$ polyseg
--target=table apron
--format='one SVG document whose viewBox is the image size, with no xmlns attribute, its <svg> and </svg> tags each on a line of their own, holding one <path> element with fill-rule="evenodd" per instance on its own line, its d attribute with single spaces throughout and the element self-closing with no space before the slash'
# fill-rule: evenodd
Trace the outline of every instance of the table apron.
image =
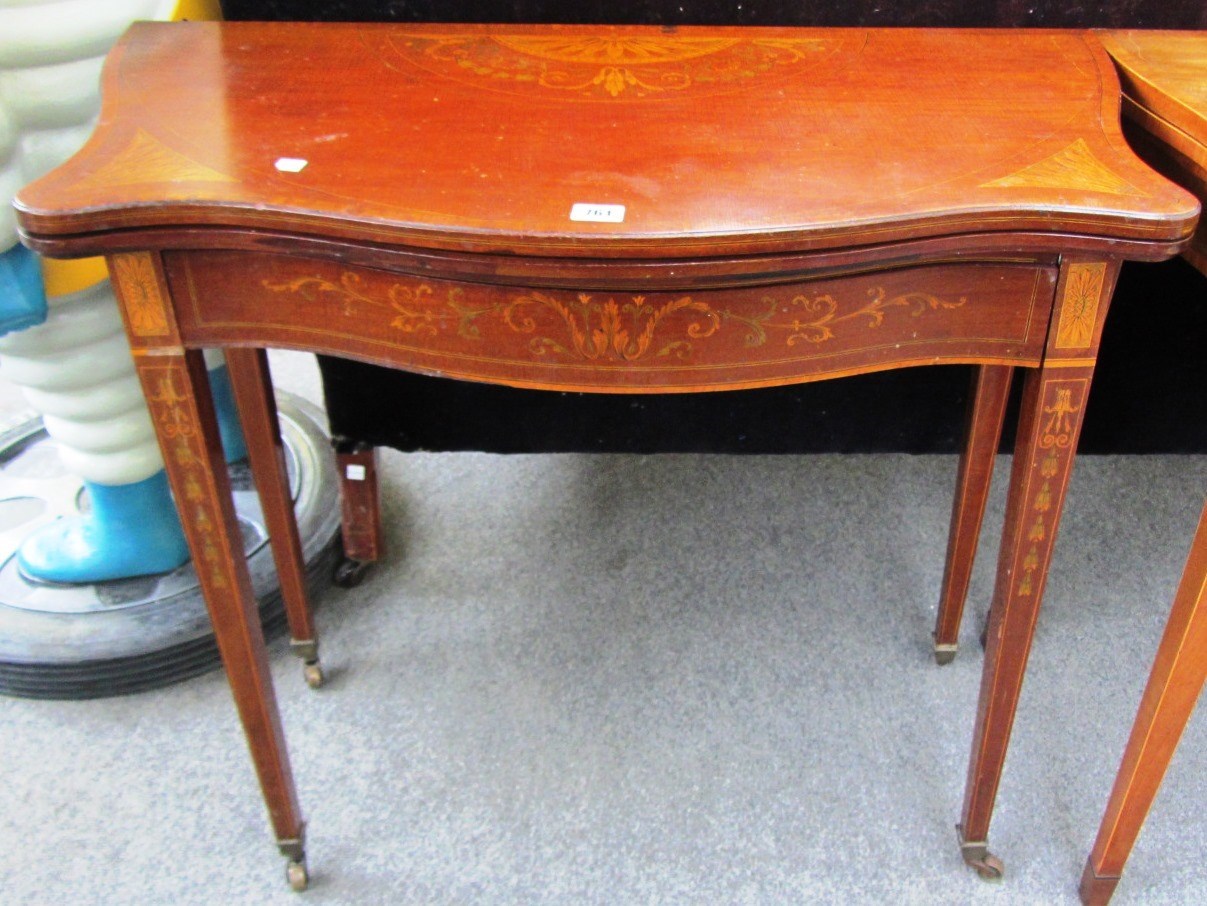
<svg viewBox="0 0 1207 906">
<path fill-rule="evenodd" d="M 187 346 L 277 346 L 334 354 L 435 375 L 534 388 L 606 392 L 683 392 L 777 385 L 919 364 L 994 363 L 1036 366 L 1042 357 L 1057 279 L 1056 267 L 1006 262 L 924 264 L 754 287 L 648 292 L 582 292 L 436 279 L 322 259 L 226 250 L 164 252 L 163 259 L 181 342 Z"/>
</svg>

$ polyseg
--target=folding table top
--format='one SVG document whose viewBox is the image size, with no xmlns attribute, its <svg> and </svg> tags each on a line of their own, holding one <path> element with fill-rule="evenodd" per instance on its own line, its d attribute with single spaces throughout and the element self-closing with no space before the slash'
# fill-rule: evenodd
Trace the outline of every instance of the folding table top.
<svg viewBox="0 0 1207 906">
<path fill-rule="evenodd" d="M 1112 63 L 1090 33 L 1022 30 L 911 30 L 212 23 L 139 23 L 115 47 L 104 72 L 102 118 L 92 141 L 64 167 L 22 191 L 17 202 L 23 232 L 50 253 L 73 254 L 72 239 L 105 232 L 199 226 L 317 235 L 392 245 L 587 258 L 709 256 L 864 246 L 919 237 L 1027 231 L 1169 243 L 1189 235 L 1198 210 L 1193 198 L 1157 176 L 1133 155 L 1118 131 L 1118 87 Z"/>
<path fill-rule="evenodd" d="M 1122 30 L 1103 31 L 1097 34 L 1118 67 L 1125 96 L 1131 102 L 1148 110 L 1170 123 L 1203 149 L 1202 163 L 1207 167 L 1207 32 L 1185 32 Z"/>
<path fill-rule="evenodd" d="M 1134 128 L 1129 133 L 1130 140 L 1142 157 L 1164 175 L 1193 193 L 1201 201 L 1207 197 L 1207 32 L 1104 30 L 1096 33 L 1117 66 L 1123 93 L 1123 116 Z M 1200 228 L 1181 254 L 1203 273 L 1207 274 L 1207 230 Z"/>
</svg>

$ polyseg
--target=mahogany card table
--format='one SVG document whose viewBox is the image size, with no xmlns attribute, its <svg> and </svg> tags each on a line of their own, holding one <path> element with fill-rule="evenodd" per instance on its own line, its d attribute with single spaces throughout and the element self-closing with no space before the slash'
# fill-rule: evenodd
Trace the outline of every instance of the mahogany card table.
<svg viewBox="0 0 1207 906">
<path fill-rule="evenodd" d="M 296 887 L 306 886 L 302 820 L 235 524 L 200 349 L 225 346 L 269 523 L 294 640 L 316 682 L 321 676 L 280 457 L 264 347 L 324 352 L 445 377 L 556 391 L 648 393 L 754 388 L 908 366 L 960 363 L 977 365 L 965 450 L 961 458 L 936 639 L 937 657 L 952 657 L 1013 368 L 1027 372 L 959 837 L 965 861 L 990 878 L 1003 870 L 987 848 L 989 824 L 1110 296 L 1121 261 L 1172 257 L 1193 233 L 1199 203 L 1136 159 L 1120 135 L 1118 86 L 1111 62 L 1091 35 L 1072 32 L 184 23 L 135 25 L 112 53 L 103 76 L 104 109 L 95 135 L 76 157 L 20 194 L 16 207 L 25 242 L 48 256 L 108 255 L 133 351 L 278 842 Z"/>
<path fill-rule="evenodd" d="M 1204 510 L 1099 831 L 1084 872 L 1080 891 L 1084 903 L 1099 906 L 1108 903 L 1207 677 L 1207 509 Z M 1098 35 L 1117 65 L 1122 84 L 1124 117 L 1130 142 L 1157 169 L 1191 191 L 1201 200 L 1207 197 L 1207 33 L 1112 31 Z M 1182 255 L 1207 276 L 1207 230 L 1200 228 Z"/>
</svg>

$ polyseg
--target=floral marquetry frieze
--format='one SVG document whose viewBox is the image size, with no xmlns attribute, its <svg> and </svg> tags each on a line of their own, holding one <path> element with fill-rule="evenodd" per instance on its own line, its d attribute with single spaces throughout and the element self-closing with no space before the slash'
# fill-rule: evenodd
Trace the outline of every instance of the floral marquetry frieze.
<svg viewBox="0 0 1207 906">
<path fill-rule="evenodd" d="M 336 280 L 309 275 L 284 281 L 264 280 L 262 286 L 273 293 L 295 293 L 315 302 L 325 296 L 337 302 L 348 315 L 357 303 L 379 312 L 389 327 L 403 334 L 434 337 L 449 333 L 474 342 L 501 331 L 525 338 L 528 351 L 535 357 L 624 362 L 664 357 L 688 360 L 698 345 L 726 339 L 750 349 L 774 343 L 786 349 L 801 344 L 819 345 L 880 329 L 890 317 L 905 321 L 965 306 L 967 297 L 944 298 L 922 291 L 892 292 L 877 284 L 850 298 L 782 290 L 765 292 L 752 306 L 720 303 L 689 295 L 596 294 L 533 290 L 515 292 L 490 300 L 471 300 L 461 286 L 447 287 L 441 292 L 428 283 L 395 282 L 375 291 L 356 272 L 345 272 Z"/>
<path fill-rule="evenodd" d="M 1056 268 L 1009 262 L 971 267 L 961 264 L 879 269 L 812 280 L 693 290 L 512 285 L 441 279 L 331 261 L 214 250 L 166 257 L 167 280 L 189 301 L 179 327 L 186 344 L 217 345 L 256 330 L 262 344 L 317 347 L 332 354 L 366 358 L 403 356 L 413 368 L 431 373 L 526 386 L 609 389 L 637 375 L 648 388 L 763 386 L 811 375 L 851 374 L 901 364 L 984 360 L 1039 364 L 1056 281 Z"/>
</svg>

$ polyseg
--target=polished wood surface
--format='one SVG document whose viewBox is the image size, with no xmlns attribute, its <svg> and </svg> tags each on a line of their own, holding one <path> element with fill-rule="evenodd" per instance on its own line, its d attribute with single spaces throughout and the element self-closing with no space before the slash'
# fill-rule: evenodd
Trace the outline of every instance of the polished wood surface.
<svg viewBox="0 0 1207 906">
<path fill-rule="evenodd" d="M 1207 513 L 1204 509 L 1106 809 L 1081 881 L 1080 894 L 1086 906 L 1104 906 L 1109 902 L 1207 677 Z M 1117 31 L 1100 33 L 1101 40 L 1117 64 L 1125 94 L 1124 111 L 1132 128 L 1129 132 L 1138 150 L 1156 167 L 1202 198 L 1207 198 L 1207 32 L 1185 33 Z M 1183 255 L 1207 275 L 1207 230 L 1200 227 Z"/>
<path fill-rule="evenodd" d="M 802 282 L 686 292 L 587 292 L 442 280 L 293 256 L 216 251 L 164 254 L 167 277 L 173 296 L 184 301 L 176 315 L 184 342 L 203 346 L 239 343 L 251 330 L 276 346 L 320 350 L 437 375 L 542 389 L 643 393 L 750 388 L 908 365 L 950 362 L 1040 364 L 1058 271 L 1051 264 L 1015 263 L 1004 257 L 965 263 L 893 268 Z"/>
<path fill-rule="evenodd" d="M 385 556 L 385 544 L 381 513 L 378 480 L 377 449 L 371 446 L 348 449 L 337 449 L 336 458 L 340 483 L 342 550 L 348 562 L 337 576 L 337 581 L 346 584 L 357 584 L 357 566 L 378 561 Z"/>
<path fill-rule="evenodd" d="M 1118 133 L 1118 98 L 1108 59 L 1086 33 L 949 30 L 788 29 L 191 23 L 136 25 L 116 48 L 105 70 L 102 128 L 80 156 L 20 193 L 18 205 L 31 238 L 166 225 L 241 226 L 421 247 L 580 257 L 713 255 L 843 247 L 925 236 L 1031 230 L 1175 243 L 1187 234 L 1193 204 L 1135 160 Z M 571 208 L 577 204 L 625 206 L 621 223 L 572 222 Z M 307 161 L 297 174 L 275 168 L 282 157 Z M 69 253 L 67 246 L 46 243 L 46 252 Z"/>
<path fill-rule="evenodd" d="M 1110 900 L 1207 677 L 1207 507 L 1202 513 L 1189 555 L 1096 840 L 1088 860 L 1080 887 L 1082 901 L 1089 906 L 1104 906 Z"/>
<path fill-rule="evenodd" d="M 1098 37 L 1118 68 L 1122 91 L 1129 100 L 1180 130 L 1201 146 L 1207 133 L 1207 40 L 1204 32 L 1118 30 L 1098 32 Z"/>
<path fill-rule="evenodd" d="M 1128 126 L 1127 138 L 1148 163 L 1175 182 L 1192 192 L 1201 202 L 1207 198 L 1207 32 L 1153 32 L 1127 30 L 1098 32 L 1098 36 L 1117 66 L 1123 93 L 1122 109 Z M 1207 273 L 1207 230 L 1198 230 L 1183 255 L 1202 272 Z"/>
<path fill-rule="evenodd" d="M 293 511 L 293 500 L 288 479 L 287 452 L 280 434 L 277 410 L 266 353 L 263 349 L 231 348 L 225 353 L 228 370 L 247 445 L 249 464 L 257 478 L 256 489 L 261 500 L 280 588 L 291 636 L 291 647 L 308 663 L 317 662 L 317 637 L 307 591 L 303 551 L 296 520 L 281 517 Z"/>
<path fill-rule="evenodd" d="M 282 850 L 301 863 L 300 821 L 267 677 L 243 561 L 225 524 L 230 492 L 193 446 L 215 444 L 192 351 L 200 346 L 307 348 L 437 375 L 547 389 L 634 393 L 754 387 L 929 363 L 976 363 L 986 381 L 962 468 L 944 606 L 958 613 L 988 484 L 988 437 L 1001 419 L 1000 387 L 1011 367 L 1028 369 L 961 826 L 964 859 L 985 875 L 1001 874 L 986 839 L 1102 330 L 1121 259 L 1163 259 L 1182 249 L 1199 213 L 1196 200 L 1149 171 L 1125 145 L 1118 129 L 1115 71 L 1096 43 L 1079 33 L 560 28 L 136 25 L 106 66 L 104 112 L 97 133 L 78 157 L 19 195 L 17 212 L 25 241 L 51 255 L 107 253 L 173 487 L 206 517 L 185 522 Z M 265 418 L 266 373 L 260 353 L 236 356 L 250 420 Z M 283 487 L 273 433 L 258 431 L 257 482 Z M 569 221 L 574 204 L 625 206 L 614 222 Z M 279 494 L 267 494 L 276 521 L 294 518 Z M 287 531 L 273 533 L 279 556 L 292 557 Z M 275 167 L 281 157 L 306 160 L 295 173 Z"/>
<path fill-rule="evenodd" d="M 935 658 L 939 664 L 949 663 L 956 656 L 961 619 L 970 584 L 974 562 L 1001 437 L 1013 372 L 1012 367 L 984 366 L 974 370 L 952 509 L 946 565 L 933 637 Z"/>
</svg>

